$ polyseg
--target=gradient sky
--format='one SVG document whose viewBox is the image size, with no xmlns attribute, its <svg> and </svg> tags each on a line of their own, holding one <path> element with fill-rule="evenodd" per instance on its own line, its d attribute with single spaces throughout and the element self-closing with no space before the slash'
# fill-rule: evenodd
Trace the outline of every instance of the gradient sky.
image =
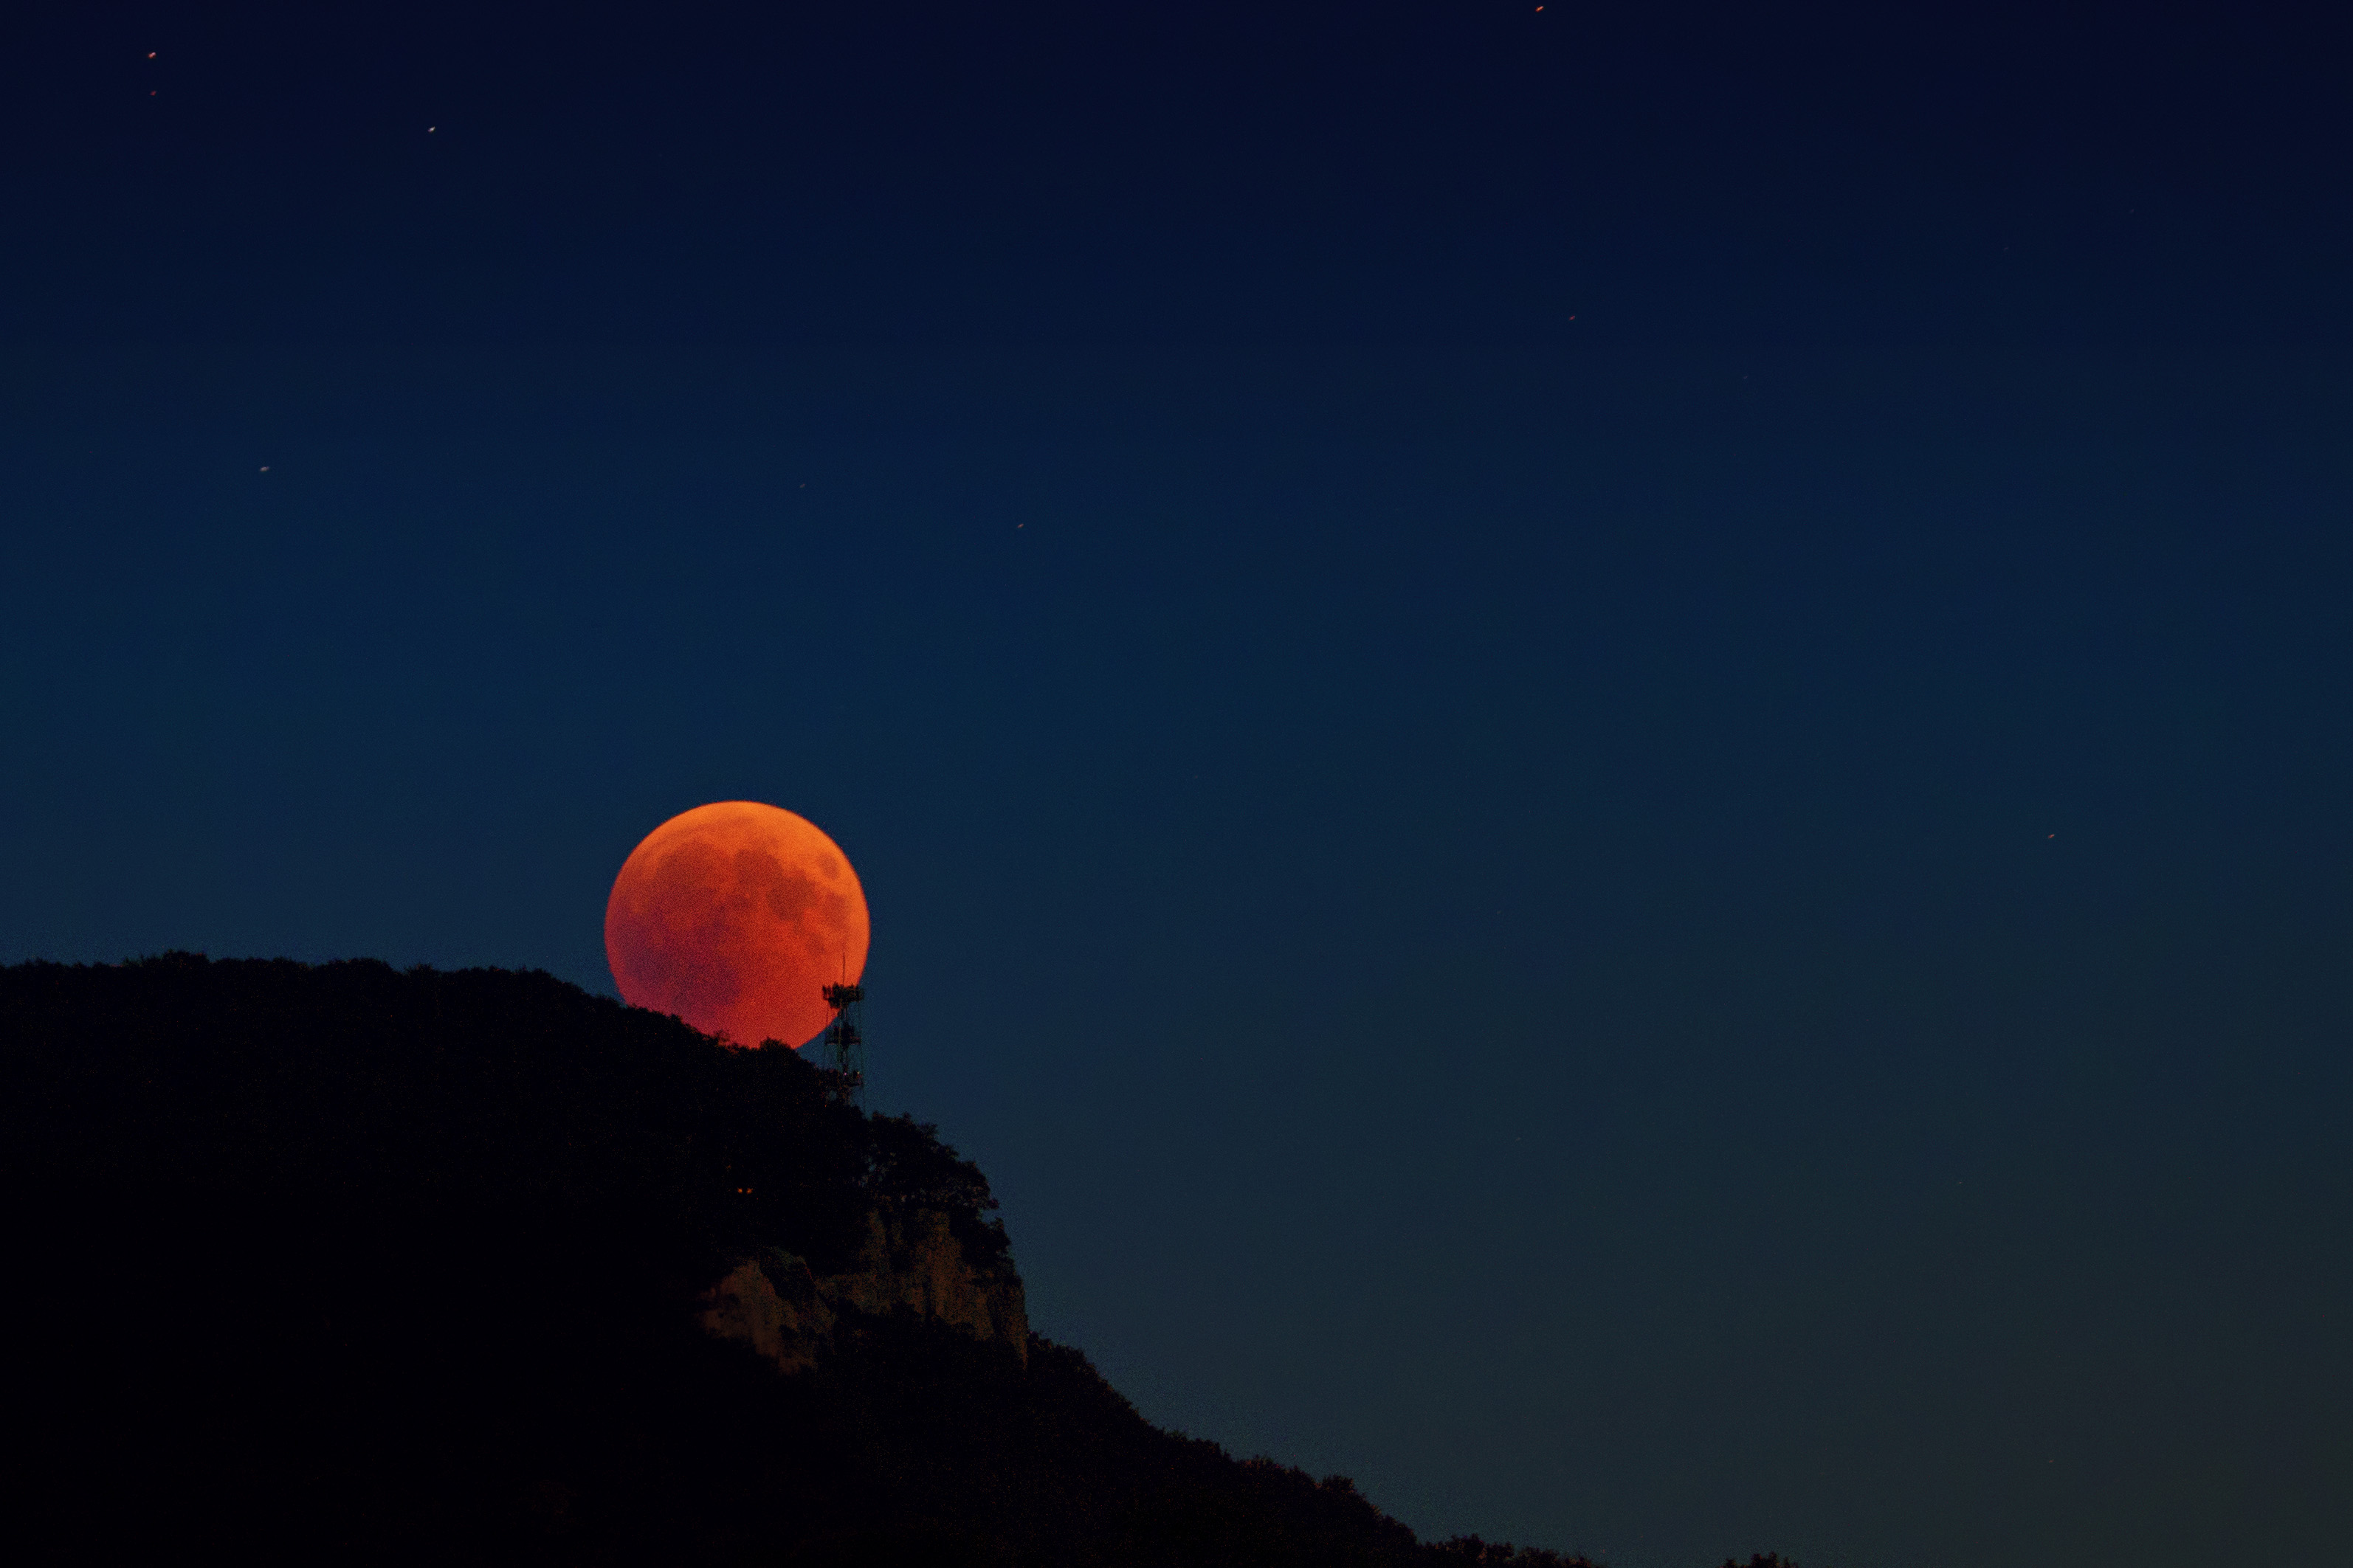
<svg viewBox="0 0 2353 1568">
<path fill-rule="evenodd" d="M 832 8 L 356 5 L 336 18 L 159 5 L 13 21 L 0 55 L 0 958 L 110 959 L 162 950 L 540 967 L 608 994 L 599 921 L 621 859 L 661 819 L 709 799 L 760 798 L 810 816 L 856 861 L 875 917 L 868 1016 L 877 1103 L 933 1121 L 995 1181 L 1042 1331 L 1083 1347 L 1152 1419 L 1357 1482 L 1419 1531 L 1507 1536 L 1663 1568 L 1778 1548 L 1817 1568 L 2335 1563 L 2353 1526 L 2353 1285 L 2346 1152 L 2353 1100 L 2353 496 L 2348 37 L 2246 8 L 1849 13 L 1463 5 Z"/>
</svg>

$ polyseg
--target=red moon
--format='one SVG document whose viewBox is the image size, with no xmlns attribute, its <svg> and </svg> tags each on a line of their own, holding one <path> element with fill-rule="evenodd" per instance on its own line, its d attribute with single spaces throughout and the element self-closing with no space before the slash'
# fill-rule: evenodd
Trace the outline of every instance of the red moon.
<svg viewBox="0 0 2353 1568">
<path fill-rule="evenodd" d="M 660 825 L 627 858 L 609 896 L 604 928 L 608 962 L 622 997 L 632 1005 L 677 1016 L 697 1029 L 749 1046 L 777 1040 L 797 1048 L 819 1035 L 833 1016 L 819 993 L 827 984 L 860 979 L 868 952 L 871 926 L 862 888 L 846 856 L 824 832 L 794 813 L 754 802 L 722 802 L 696 807 Z"/>
</svg>

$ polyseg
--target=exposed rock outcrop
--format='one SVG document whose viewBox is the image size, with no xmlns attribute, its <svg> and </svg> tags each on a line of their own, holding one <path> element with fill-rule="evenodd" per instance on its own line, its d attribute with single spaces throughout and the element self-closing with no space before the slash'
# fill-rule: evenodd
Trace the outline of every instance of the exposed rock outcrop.
<svg viewBox="0 0 2353 1568">
<path fill-rule="evenodd" d="M 867 1236 L 853 1270 L 819 1277 L 797 1256 L 774 1247 L 738 1265 L 708 1292 L 701 1323 L 711 1334 L 747 1343 L 786 1373 L 810 1368 L 830 1345 L 842 1312 L 886 1314 L 903 1308 L 955 1325 L 984 1342 L 1005 1344 L 1026 1364 L 1029 1331 L 1022 1283 L 1008 1265 L 976 1267 L 954 1235 L 944 1215 L 931 1211 L 887 1214 L 879 1210 L 869 1215 Z"/>
</svg>

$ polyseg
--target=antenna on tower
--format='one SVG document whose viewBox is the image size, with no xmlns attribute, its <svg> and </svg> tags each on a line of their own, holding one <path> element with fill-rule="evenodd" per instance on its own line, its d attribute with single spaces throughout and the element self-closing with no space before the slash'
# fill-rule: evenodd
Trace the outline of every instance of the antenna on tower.
<svg viewBox="0 0 2353 1568">
<path fill-rule="evenodd" d="M 846 981 L 821 988 L 821 995 L 836 1015 L 822 1037 L 830 1069 L 837 1075 L 848 1098 L 862 1109 L 864 1105 L 864 1079 L 865 1053 L 862 1023 L 862 986 Z"/>
</svg>

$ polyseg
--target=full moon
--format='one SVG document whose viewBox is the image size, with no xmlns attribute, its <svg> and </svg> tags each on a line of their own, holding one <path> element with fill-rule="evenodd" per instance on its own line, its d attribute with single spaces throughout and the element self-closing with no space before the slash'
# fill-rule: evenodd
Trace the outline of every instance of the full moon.
<svg viewBox="0 0 2353 1568">
<path fill-rule="evenodd" d="M 750 1046 L 776 1040 L 797 1048 L 820 1034 L 833 1015 L 820 994 L 823 985 L 860 980 L 869 949 L 869 915 L 861 886 L 845 854 L 823 831 L 794 813 L 763 804 L 738 801 L 704 805 L 669 819 L 647 837 L 625 861 L 609 896 L 604 927 L 608 963 L 621 995 L 630 1005 L 678 1016 L 699 1030 Z"/>
</svg>

